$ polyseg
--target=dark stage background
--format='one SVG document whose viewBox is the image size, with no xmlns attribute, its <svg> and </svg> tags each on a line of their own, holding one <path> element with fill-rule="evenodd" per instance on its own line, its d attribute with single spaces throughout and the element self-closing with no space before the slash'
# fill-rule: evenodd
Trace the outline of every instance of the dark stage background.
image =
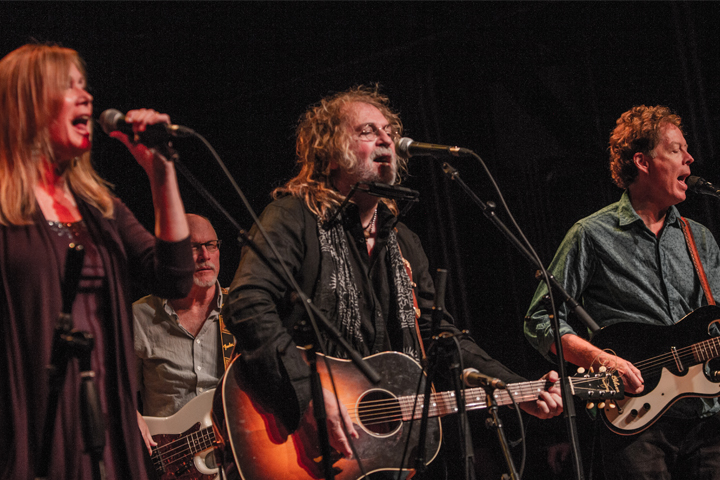
<svg viewBox="0 0 720 480">
<path fill-rule="evenodd" d="M 379 82 L 403 117 L 407 135 L 419 141 L 465 146 L 480 154 L 497 180 L 514 215 L 546 266 L 571 223 L 618 199 L 622 192 L 611 184 L 607 167 L 607 139 L 617 116 L 635 104 L 666 104 L 684 118 L 696 175 L 720 181 L 717 160 L 720 102 L 717 80 L 720 56 L 716 25 L 720 19 L 720 3 L 511 2 L 445 3 L 233 3 L 229 2 L 87 3 L 0 3 L 0 50 L 3 55 L 31 39 L 58 42 L 79 51 L 86 61 L 97 115 L 107 108 L 150 107 L 170 114 L 174 123 L 186 125 L 203 134 L 217 150 L 258 213 L 270 201 L 269 192 L 292 176 L 294 169 L 294 126 L 306 107 L 327 94 L 358 84 Z M 421 199 L 404 221 L 421 236 L 433 268 L 450 269 L 448 307 L 492 355 L 531 379 L 552 367 L 525 342 L 521 321 L 536 286 L 531 268 L 430 158 L 411 159 L 406 185 L 421 192 Z M 146 226 L 152 228 L 152 210 L 147 179 L 120 143 L 97 131 L 93 150 L 97 168 Z M 211 157 L 196 140 L 177 141 L 182 160 L 246 229 L 250 218 Z M 181 178 L 181 187 L 187 210 L 209 216 L 223 241 L 221 283 L 228 286 L 240 257 L 233 229 Z M 528 472 L 525 478 L 552 478 L 543 461 L 543 446 L 565 437 L 563 422 L 534 422 L 528 427 L 536 470 Z M 719 200 L 691 197 L 679 207 L 682 213 L 709 226 L 717 236 Z M 497 200 L 488 180 L 475 160 L 455 159 L 452 163 L 483 200 Z M 488 471 L 502 461 L 485 459 Z"/>
</svg>

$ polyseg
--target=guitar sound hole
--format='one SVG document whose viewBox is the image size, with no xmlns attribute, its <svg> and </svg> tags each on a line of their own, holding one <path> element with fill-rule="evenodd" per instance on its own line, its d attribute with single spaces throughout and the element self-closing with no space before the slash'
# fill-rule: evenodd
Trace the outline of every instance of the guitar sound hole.
<svg viewBox="0 0 720 480">
<path fill-rule="evenodd" d="M 402 424 L 402 414 L 399 402 L 390 392 L 379 390 L 371 390 L 361 397 L 358 406 L 358 417 L 363 428 L 369 433 L 378 436 L 386 436 L 391 435 L 397 431 Z"/>
</svg>

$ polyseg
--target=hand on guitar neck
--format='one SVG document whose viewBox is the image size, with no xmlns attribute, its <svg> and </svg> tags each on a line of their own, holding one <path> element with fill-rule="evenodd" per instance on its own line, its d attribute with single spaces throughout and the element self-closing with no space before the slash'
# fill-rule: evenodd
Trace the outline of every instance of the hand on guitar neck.
<svg viewBox="0 0 720 480">
<path fill-rule="evenodd" d="M 604 366 L 612 371 L 616 371 L 621 377 L 624 383 L 626 393 L 634 394 L 638 394 L 642 392 L 644 388 L 644 382 L 640 370 L 631 363 L 617 356 L 602 350 L 576 335 L 570 334 L 562 335 L 562 340 L 565 359 L 569 362 L 582 367 L 588 368 L 592 367 L 597 371 L 600 366 Z M 551 350 L 556 355 L 556 349 L 553 343 Z"/>
<path fill-rule="evenodd" d="M 528 414 L 535 416 L 541 419 L 545 419 L 552 418 L 562 413 L 563 407 L 560 387 L 558 381 L 559 377 L 557 372 L 551 371 L 543 376 L 540 380 L 547 380 L 552 386 L 546 391 L 541 392 L 537 400 L 519 403 L 519 407 Z"/>
<path fill-rule="evenodd" d="M 323 388 L 325 410 L 327 418 L 327 427 L 331 447 L 339 452 L 347 459 L 352 459 L 352 452 L 341 422 L 344 422 L 346 431 L 355 439 L 360 438 L 354 427 L 346 407 L 341 402 L 339 411 L 337 399 L 333 393 Z M 308 444 L 317 444 L 317 429 L 312 400 L 300 421 L 298 429 L 298 434 L 307 439 Z M 319 446 L 317 454 L 320 455 Z"/>
</svg>

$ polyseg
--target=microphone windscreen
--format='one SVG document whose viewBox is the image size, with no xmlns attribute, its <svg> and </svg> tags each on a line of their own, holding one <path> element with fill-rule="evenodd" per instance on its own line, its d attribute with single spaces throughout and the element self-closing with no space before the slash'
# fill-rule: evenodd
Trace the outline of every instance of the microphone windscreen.
<svg viewBox="0 0 720 480">
<path fill-rule="evenodd" d="M 410 145 L 415 141 L 410 138 L 406 137 L 402 137 L 395 140 L 395 145 L 396 153 L 406 158 L 412 157 L 409 151 Z"/>
<path fill-rule="evenodd" d="M 694 176 L 690 176 L 686 178 L 686 183 L 689 189 L 693 190 L 698 187 L 705 183 L 700 177 Z"/>
<path fill-rule="evenodd" d="M 107 109 L 99 116 L 98 122 L 102 128 L 105 133 L 109 135 L 110 133 L 119 129 L 118 123 L 121 121 L 124 121 L 124 115 L 119 111 L 115 109 Z"/>
</svg>

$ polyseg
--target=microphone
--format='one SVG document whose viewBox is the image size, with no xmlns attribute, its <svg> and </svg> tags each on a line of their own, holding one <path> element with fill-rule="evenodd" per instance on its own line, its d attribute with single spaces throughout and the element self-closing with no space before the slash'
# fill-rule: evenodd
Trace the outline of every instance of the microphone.
<svg viewBox="0 0 720 480">
<path fill-rule="evenodd" d="M 411 189 L 394 185 L 390 185 L 378 182 L 372 182 L 368 183 L 357 183 L 357 189 L 363 191 L 370 195 L 389 199 L 398 200 L 417 201 L 419 196 L 419 192 Z"/>
<path fill-rule="evenodd" d="M 463 372 L 463 381 L 467 387 L 483 387 L 487 386 L 496 389 L 506 389 L 506 383 L 497 378 L 488 376 L 479 372 L 477 369 L 471 368 L 466 368 Z"/>
<path fill-rule="evenodd" d="M 395 145 L 396 153 L 404 158 L 409 158 L 413 156 L 430 155 L 442 155 L 463 156 L 468 156 L 474 154 L 471 150 L 454 146 L 439 145 L 419 142 L 417 142 L 407 137 L 403 137 L 395 140 Z"/>
<path fill-rule="evenodd" d="M 694 176 L 689 176 L 686 180 L 687 188 L 694 193 L 709 195 L 717 197 L 720 197 L 720 188 L 716 187 L 711 183 L 700 177 Z"/>
<path fill-rule="evenodd" d="M 182 126 L 169 124 L 155 124 L 148 125 L 146 131 L 138 133 L 139 142 L 149 147 L 153 147 L 165 144 L 173 138 L 193 136 L 194 130 Z M 125 115 L 115 109 L 106 109 L 99 117 L 98 122 L 105 133 L 109 135 L 112 131 L 119 131 L 126 134 L 131 138 L 136 137 L 131 125 L 125 121 Z"/>
</svg>

